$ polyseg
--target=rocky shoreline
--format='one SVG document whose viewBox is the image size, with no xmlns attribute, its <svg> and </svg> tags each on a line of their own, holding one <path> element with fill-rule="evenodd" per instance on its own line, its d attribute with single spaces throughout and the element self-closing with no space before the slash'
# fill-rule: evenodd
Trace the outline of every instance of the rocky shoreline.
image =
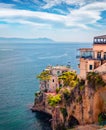
<svg viewBox="0 0 106 130">
<path fill-rule="evenodd" d="M 93 124 L 99 124 L 106 125 L 106 49 L 105 47 L 106 35 L 102 35 L 104 36 L 100 36 L 94 37 L 93 44 L 93 48 L 79 48 L 80 54 L 79 56 L 80 64 L 78 65 L 80 70 L 80 74 L 78 75 L 75 70 L 72 69 L 69 64 L 66 66 L 49 66 L 38 75 L 37 77 L 40 81 L 40 92 L 36 93 L 35 96 L 34 106 L 32 107 L 32 111 L 39 111 L 47 113 L 51 115 L 52 116 L 51 125 L 53 130 L 64 130 L 72 128 L 76 126 L 79 126 L 74 129 L 83 130 L 91 129 L 94 130 L 99 129 L 99 126 Z"/>
<path fill-rule="evenodd" d="M 76 127 L 72 129 L 67 129 L 70 130 L 106 130 L 106 126 L 100 126 L 95 124 L 92 124 L 88 125 L 81 125 Z"/>
<path fill-rule="evenodd" d="M 78 86 L 71 91 L 70 95 L 71 95 L 69 99 L 68 98 L 67 103 L 65 99 L 64 99 L 54 107 L 50 106 L 48 102 L 48 98 L 49 94 L 45 92 L 42 93 L 37 97 L 35 99 L 34 105 L 31 110 L 33 111 L 37 111 L 46 113 L 52 116 L 51 125 L 53 130 L 64 130 L 72 127 L 70 126 L 72 125 L 82 125 L 82 127 L 80 126 L 77 129 L 77 127 L 74 129 L 82 130 L 87 127 L 83 126 L 83 125 L 90 124 L 98 123 L 98 115 L 101 113 L 106 111 L 105 101 L 104 103 L 103 100 L 106 100 L 106 87 L 102 87 L 96 91 L 94 90 L 89 86 L 85 86 L 85 88 L 84 89 L 80 91 Z M 81 98 L 79 98 L 79 96 L 81 93 Z M 92 130 L 96 130 L 94 127 Z M 98 128 L 100 127 L 98 126 L 97 126 Z M 91 125 L 90 126 L 91 128 Z"/>
</svg>

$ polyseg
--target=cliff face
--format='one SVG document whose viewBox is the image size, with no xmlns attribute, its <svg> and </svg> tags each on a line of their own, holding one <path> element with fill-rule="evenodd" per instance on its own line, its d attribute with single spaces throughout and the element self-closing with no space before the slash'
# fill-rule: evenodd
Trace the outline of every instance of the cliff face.
<svg viewBox="0 0 106 130">
<path fill-rule="evenodd" d="M 106 113 L 106 87 L 104 88 L 102 88 L 97 91 L 94 96 L 93 109 L 94 110 L 93 113 L 93 119 L 96 123 L 98 120 L 98 115 L 102 112 Z"/>
<path fill-rule="evenodd" d="M 69 98 L 67 98 L 67 100 L 63 97 L 62 96 L 62 101 L 57 105 L 55 107 L 51 107 L 48 103 L 48 94 L 46 93 L 40 94 L 40 96 L 36 98 L 35 97 L 35 102 L 33 108 L 31 108 L 35 111 L 42 111 L 46 113 L 48 113 L 52 115 L 52 129 L 55 130 L 63 130 L 67 127 L 68 128 L 74 126 L 72 125 L 87 124 L 97 123 L 98 121 L 98 115 L 103 112 L 105 113 L 106 111 L 106 87 L 99 88 L 98 90 L 95 90 L 88 85 L 82 89 L 79 87 L 74 88 L 71 92 Z"/>
</svg>

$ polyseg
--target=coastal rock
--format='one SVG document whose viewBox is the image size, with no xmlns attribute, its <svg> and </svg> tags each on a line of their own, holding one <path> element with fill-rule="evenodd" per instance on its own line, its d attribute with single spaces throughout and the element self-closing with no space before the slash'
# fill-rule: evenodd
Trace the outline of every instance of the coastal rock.
<svg viewBox="0 0 106 130">
<path fill-rule="evenodd" d="M 41 111 L 49 114 L 52 115 L 52 129 L 55 130 L 64 130 L 65 127 L 71 127 L 72 124 L 77 125 L 82 125 L 89 124 L 98 123 L 98 115 L 103 112 L 106 112 L 106 87 L 101 87 L 99 90 L 95 91 L 91 88 L 89 86 L 85 86 L 85 89 L 81 92 L 80 93 L 79 88 L 76 88 L 71 92 L 72 96 L 69 100 L 67 104 L 65 100 L 63 100 L 60 104 L 55 107 L 51 107 L 48 103 L 48 95 L 50 94 L 43 92 L 39 97 L 35 99 L 35 103 L 33 107 L 33 111 Z M 67 116 L 65 118 L 64 116 L 62 112 L 61 113 L 61 109 L 62 107 L 63 109 L 64 105 L 67 112 Z"/>
</svg>

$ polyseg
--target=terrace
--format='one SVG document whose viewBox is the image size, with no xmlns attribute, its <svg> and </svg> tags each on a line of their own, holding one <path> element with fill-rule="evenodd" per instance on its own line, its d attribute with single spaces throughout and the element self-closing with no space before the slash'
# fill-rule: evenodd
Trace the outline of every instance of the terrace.
<svg viewBox="0 0 106 130">
<path fill-rule="evenodd" d="M 82 48 L 78 49 L 78 56 L 77 54 L 76 58 L 83 58 L 92 59 L 93 57 L 93 49 L 91 48 Z"/>
<path fill-rule="evenodd" d="M 99 52 L 94 51 L 92 48 L 80 48 L 79 50 L 78 48 L 78 53 L 76 57 L 77 58 L 81 58 L 95 60 L 106 60 L 106 53 L 105 51 L 103 55 L 101 58 L 101 53 Z M 96 52 L 97 54 L 97 55 L 95 58 L 94 55 Z"/>
<path fill-rule="evenodd" d="M 103 36 L 98 36 L 94 37 L 93 45 L 94 44 L 106 44 L 106 35 L 101 35 Z"/>
</svg>

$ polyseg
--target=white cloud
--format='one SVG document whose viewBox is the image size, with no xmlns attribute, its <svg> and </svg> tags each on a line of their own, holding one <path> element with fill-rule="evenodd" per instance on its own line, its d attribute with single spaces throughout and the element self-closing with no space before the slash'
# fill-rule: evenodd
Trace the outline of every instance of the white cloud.
<svg viewBox="0 0 106 130">
<path fill-rule="evenodd" d="M 48 23 L 50 25 L 58 23 L 64 24 L 64 26 L 78 28 L 89 29 L 88 24 L 91 25 L 96 24 L 99 19 L 100 21 L 101 17 L 101 12 L 105 10 L 106 10 L 106 1 L 102 2 L 97 2 L 93 3 L 83 6 L 78 9 L 75 9 L 71 10 L 69 14 L 67 15 L 51 14 L 53 13 L 41 12 L 35 11 L 21 10 L 9 8 L 1 8 L 0 11 L 0 19 L 7 19 L 7 22 L 12 21 L 16 23 L 16 19 L 17 20 L 17 23 L 24 24 L 24 23 L 30 25 L 36 25 L 44 27 L 48 27 Z M 42 20 L 42 23 L 44 24 L 36 23 L 36 19 L 38 19 Z M 74 2 L 77 1 L 77 3 L 82 0 L 75 0 Z M 32 21 L 31 22 L 31 17 L 34 20 Z M 59 0 L 55 0 L 55 2 L 57 1 Z M 66 1 L 69 2 L 69 0 Z M 81 1 L 85 2 L 84 1 L 84 0 Z M 18 21 L 17 19 L 18 18 Z"/>
<path fill-rule="evenodd" d="M 42 7 L 45 8 L 43 9 L 50 8 L 63 2 L 61 1 L 63 0 L 43 0 L 47 3 Z"/>
<path fill-rule="evenodd" d="M 75 5 L 78 6 L 76 5 L 82 6 L 88 3 L 88 4 L 94 2 L 98 1 L 96 0 L 43 0 L 47 3 L 42 7 L 45 9 L 50 8 L 54 6 L 58 5 L 62 3 L 70 5 Z"/>
<path fill-rule="evenodd" d="M 11 9 L 0 9 L 0 18 L 13 18 L 14 16 L 14 18 L 18 17 L 29 18 L 39 18 L 43 20 L 48 20 L 61 22 L 65 17 L 61 15 L 59 15 L 43 12 L 37 12 L 25 10 Z"/>
<path fill-rule="evenodd" d="M 20 24 L 33 26 L 39 28 L 46 27 L 51 28 L 51 25 L 47 24 L 39 23 L 29 21 L 22 19 L 16 19 L 12 18 L 10 19 L 2 19 L 3 22 L 13 23 L 18 24 L 16 23 Z"/>
<path fill-rule="evenodd" d="M 15 6 L 14 4 L 10 4 L 0 3 L 0 7 L 3 8 L 11 8 Z"/>
<path fill-rule="evenodd" d="M 55 11 L 60 14 L 65 15 L 69 14 L 64 10 L 62 10 L 58 8 L 54 8 L 53 11 Z"/>
</svg>

